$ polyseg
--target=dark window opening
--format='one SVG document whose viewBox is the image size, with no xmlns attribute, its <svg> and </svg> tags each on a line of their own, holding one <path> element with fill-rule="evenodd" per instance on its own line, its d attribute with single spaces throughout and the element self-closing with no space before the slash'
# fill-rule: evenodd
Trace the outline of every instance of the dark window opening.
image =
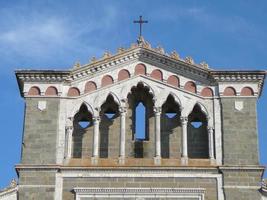
<svg viewBox="0 0 267 200">
<path fill-rule="evenodd" d="M 116 111 L 113 110 L 109 108 L 109 109 L 106 110 L 104 114 L 108 119 L 113 119 L 116 114 Z"/>
</svg>

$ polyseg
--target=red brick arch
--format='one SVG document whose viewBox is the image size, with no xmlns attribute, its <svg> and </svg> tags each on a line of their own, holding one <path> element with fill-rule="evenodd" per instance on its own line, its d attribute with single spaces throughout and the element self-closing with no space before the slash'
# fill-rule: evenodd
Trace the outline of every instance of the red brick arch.
<svg viewBox="0 0 267 200">
<path fill-rule="evenodd" d="M 157 69 L 156 69 L 154 70 L 153 70 L 150 76 L 155 79 L 162 81 L 163 80 L 163 76 L 161 70 Z"/>
<path fill-rule="evenodd" d="M 47 88 L 45 94 L 47 96 L 57 96 L 58 95 L 58 91 L 56 87 L 52 86 L 51 86 Z"/>
<path fill-rule="evenodd" d="M 118 81 L 124 80 L 130 78 L 130 74 L 128 70 L 124 69 L 123 69 L 119 71 L 118 76 Z"/>
<path fill-rule="evenodd" d="M 146 73 L 146 66 L 143 64 L 137 64 L 135 68 L 135 75 L 140 75 L 138 74 L 145 75 Z"/>
<path fill-rule="evenodd" d="M 28 93 L 28 95 L 35 96 L 39 96 L 41 94 L 40 89 L 40 88 L 36 86 L 32 86 L 34 87 L 31 87 Z"/>
<path fill-rule="evenodd" d="M 243 87 L 245 88 L 242 88 L 240 95 L 243 96 L 253 96 L 254 94 L 254 92 L 252 88 L 248 87 Z"/>
<path fill-rule="evenodd" d="M 87 93 L 91 92 L 97 89 L 97 87 L 96 83 L 92 81 L 88 81 L 85 85 L 85 91 L 83 92 Z"/>
<path fill-rule="evenodd" d="M 174 75 L 172 75 L 168 77 L 167 82 L 169 84 L 173 86 L 178 87 L 180 86 L 180 82 L 178 77 Z"/>
<path fill-rule="evenodd" d="M 184 87 L 184 89 L 190 92 L 195 93 L 196 93 L 196 84 L 194 82 L 190 81 L 186 82 L 186 83 Z"/>
<path fill-rule="evenodd" d="M 102 87 L 113 84 L 113 79 L 110 75 L 106 75 L 102 78 L 101 85 Z"/>
<path fill-rule="evenodd" d="M 213 95 L 213 90 L 211 88 L 207 87 L 206 87 L 204 88 L 203 88 L 200 94 L 202 95 L 200 96 L 208 97 L 212 97 Z"/>
<path fill-rule="evenodd" d="M 232 87 L 229 87 L 225 88 L 225 89 L 223 93 L 224 96 L 236 96 L 236 90 Z"/>
<path fill-rule="evenodd" d="M 68 91 L 68 92 L 67 96 L 74 97 L 75 96 L 79 96 L 80 94 L 80 93 L 79 89 L 75 87 L 71 87 Z"/>
</svg>

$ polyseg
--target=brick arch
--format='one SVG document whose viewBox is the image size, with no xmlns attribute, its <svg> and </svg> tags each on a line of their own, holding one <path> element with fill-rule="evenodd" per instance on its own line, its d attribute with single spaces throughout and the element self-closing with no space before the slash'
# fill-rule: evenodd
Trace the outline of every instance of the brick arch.
<svg viewBox="0 0 267 200">
<path fill-rule="evenodd" d="M 97 87 L 96 83 L 92 81 L 88 81 L 85 85 L 85 91 L 83 92 L 87 93 L 91 92 L 97 89 Z"/>
<path fill-rule="evenodd" d="M 163 76 L 161 70 L 157 69 L 153 70 L 150 76 L 155 79 L 163 81 L 161 80 L 163 80 Z"/>
<path fill-rule="evenodd" d="M 225 89 L 223 93 L 224 96 L 236 96 L 236 90 L 232 87 L 229 87 L 225 88 Z"/>
<path fill-rule="evenodd" d="M 36 86 L 32 86 L 34 87 L 31 87 L 28 93 L 28 95 L 35 96 L 39 96 L 41 94 L 40 89 L 40 88 Z"/>
<path fill-rule="evenodd" d="M 186 82 L 186 83 L 184 87 L 184 89 L 190 92 L 195 93 L 196 93 L 196 84 L 194 82 L 190 81 Z"/>
<path fill-rule="evenodd" d="M 172 75 L 168 77 L 167 82 L 169 84 L 173 86 L 178 87 L 180 86 L 180 82 L 178 77 L 174 75 Z"/>
<path fill-rule="evenodd" d="M 80 94 L 80 93 L 79 89 L 75 87 L 71 87 L 68 91 L 68 92 L 67 96 L 74 97 L 75 96 L 79 96 Z"/>
<path fill-rule="evenodd" d="M 145 75 L 146 73 L 146 66 L 143 64 L 137 64 L 135 68 L 135 75 L 139 75 L 140 74 Z"/>
<path fill-rule="evenodd" d="M 47 96 L 58 96 L 58 91 L 56 87 L 52 86 L 51 86 L 47 88 L 45 94 Z"/>
<path fill-rule="evenodd" d="M 101 83 L 101 85 L 102 87 L 113 84 L 113 79 L 110 75 L 106 75 L 102 78 Z"/>
<path fill-rule="evenodd" d="M 130 78 L 130 74 L 128 70 L 124 69 L 123 69 L 119 71 L 118 76 L 118 81 L 124 80 Z"/>
<path fill-rule="evenodd" d="M 248 87 L 243 87 L 245 88 L 242 88 L 240 95 L 243 96 L 253 96 L 254 94 L 254 92 L 252 88 Z"/>
<path fill-rule="evenodd" d="M 211 88 L 207 87 L 206 87 L 204 88 L 203 88 L 200 94 L 202 95 L 200 96 L 208 97 L 212 97 L 213 95 L 213 90 Z"/>
</svg>

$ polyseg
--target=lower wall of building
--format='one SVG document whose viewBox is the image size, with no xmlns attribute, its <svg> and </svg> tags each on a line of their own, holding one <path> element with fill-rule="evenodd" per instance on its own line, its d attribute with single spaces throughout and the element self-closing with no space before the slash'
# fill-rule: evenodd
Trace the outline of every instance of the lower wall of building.
<svg viewBox="0 0 267 200">
<path fill-rule="evenodd" d="M 63 178 L 63 200 L 73 200 L 74 198 L 73 188 L 78 187 L 90 187 L 113 188 L 202 188 L 206 189 L 205 196 L 205 200 L 212 200 L 217 199 L 217 182 L 215 178 L 148 178 L 144 177 L 124 178 L 116 178 L 111 177 L 107 178 Z"/>
</svg>

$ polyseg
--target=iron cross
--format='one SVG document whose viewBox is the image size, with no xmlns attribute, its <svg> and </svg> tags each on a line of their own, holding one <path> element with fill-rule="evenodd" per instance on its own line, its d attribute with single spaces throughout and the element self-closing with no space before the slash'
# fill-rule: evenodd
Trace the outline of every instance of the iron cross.
<svg viewBox="0 0 267 200">
<path fill-rule="evenodd" d="M 143 20 L 141 15 L 140 17 L 139 15 L 139 20 L 134 20 L 134 23 L 139 23 L 140 28 L 139 31 L 139 37 L 143 36 L 142 35 L 142 24 L 144 23 L 148 23 L 148 21 L 147 20 Z"/>
</svg>

